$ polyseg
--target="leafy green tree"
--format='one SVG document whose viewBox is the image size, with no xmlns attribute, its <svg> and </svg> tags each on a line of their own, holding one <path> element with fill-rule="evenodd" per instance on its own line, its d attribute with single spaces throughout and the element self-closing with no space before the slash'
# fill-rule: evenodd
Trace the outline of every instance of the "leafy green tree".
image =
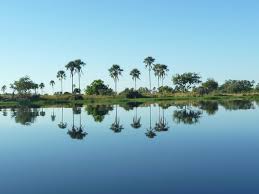
<svg viewBox="0 0 259 194">
<path fill-rule="evenodd" d="M 50 86 L 52 87 L 53 95 L 54 93 L 54 89 L 55 81 L 53 80 L 50 81 Z"/>
<path fill-rule="evenodd" d="M 57 77 L 61 82 L 61 94 L 63 94 L 63 80 L 67 79 L 66 78 L 66 76 L 65 71 L 61 70 L 59 72 L 58 70 Z"/>
<path fill-rule="evenodd" d="M 255 91 L 258 92 L 259 92 L 259 83 L 258 83 L 255 88 Z"/>
<path fill-rule="evenodd" d="M 115 91 L 117 94 L 117 83 L 119 80 L 119 76 L 121 76 L 123 71 L 123 69 L 121 69 L 119 65 L 115 64 L 108 70 L 110 74 L 110 77 L 114 80 L 115 86 Z"/>
<path fill-rule="evenodd" d="M 144 59 L 144 63 L 146 67 L 147 69 L 148 67 L 149 75 L 149 79 L 150 93 L 152 89 L 151 82 L 151 71 L 153 67 L 153 63 L 154 65 L 155 59 L 152 57 L 150 56 Z"/>
<path fill-rule="evenodd" d="M 3 85 L 1 89 L 2 93 L 5 94 L 7 88 L 6 85 Z"/>
<path fill-rule="evenodd" d="M 70 75 L 72 79 L 72 95 L 74 91 L 74 77 L 78 64 L 74 62 L 76 61 L 70 61 L 65 67 L 69 72 L 70 70 Z"/>
<path fill-rule="evenodd" d="M 135 84 L 135 91 L 136 89 L 136 83 L 137 79 L 140 79 L 141 72 L 137 69 L 136 68 L 134 69 L 130 72 L 130 76 L 131 75 L 133 80 Z"/>
<path fill-rule="evenodd" d="M 14 85 L 15 84 L 10 84 L 10 88 L 12 91 L 12 98 L 14 98 L 15 93 L 16 89 Z"/>
<path fill-rule="evenodd" d="M 95 80 L 88 86 L 87 87 L 85 91 L 86 94 L 89 95 L 111 95 L 113 94 L 113 90 L 103 83 L 105 82 L 103 81 L 99 79 L 100 80 Z"/>
<path fill-rule="evenodd" d="M 217 90 L 219 86 L 218 82 L 217 82 L 213 79 L 208 79 L 206 82 L 202 83 L 202 87 L 206 88 L 209 93 L 210 93 Z"/>
<path fill-rule="evenodd" d="M 200 83 L 201 83 L 201 77 L 196 73 L 185 73 L 181 75 L 180 74 L 176 74 L 172 79 L 173 82 L 176 86 L 176 90 L 184 92 L 186 92 L 188 91 L 196 85 Z"/>
<path fill-rule="evenodd" d="M 43 95 L 43 89 L 45 88 L 45 84 L 44 83 L 40 83 L 39 86 L 40 90 L 41 88 L 41 92 Z"/>
<path fill-rule="evenodd" d="M 33 89 L 33 88 L 35 84 L 28 76 L 26 76 L 19 79 L 19 80 L 14 82 L 14 84 L 13 84 L 16 91 L 21 95 L 27 95 L 29 94 L 31 89 Z"/>
<path fill-rule="evenodd" d="M 76 66 L 75 69 L 76 67 L 76 72 L 78 75 L 79 90 L 80 92 L 78 93 L 81 93 L 81 76 L 83 72 L 82 69 L 86 64 L 86 63 L 79 59 L 77 60 L 74 61 L 74 62 Z"/>
<path fill-rule="evenodd" d="M 249 92 L 253 90 L 254 84 L 255 83 L 254 81 L 242 80 L 227 80 L 224 84 L 220 86 L 220 90 L 225 93 L 236 93 Z"/>
</svg>

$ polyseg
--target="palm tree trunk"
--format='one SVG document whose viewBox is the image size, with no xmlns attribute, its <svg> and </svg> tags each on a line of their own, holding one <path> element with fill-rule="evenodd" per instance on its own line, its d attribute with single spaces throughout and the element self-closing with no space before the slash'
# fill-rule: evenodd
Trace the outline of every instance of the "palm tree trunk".
<svg viewBox="0 0 259 194">
<path fill-rule="evenodd" d="M 159 81 L 159 75 L 158 78 L 158 90 L 159 88 L 159 83 L 160 79 Z"/>
<path fill-rule="evenodd" d="M 72 74 L 72 95 L 74 92 L 74 86 L 73 73 Z"/>
<path fill-rule="evenodd" d="M 63 79 L 61 79 L 61 94 L 63 94 Z"/>
<path fill-rule="evenodd" d="M 151 93 L 151 68 L 149 66 L 149 79 L 150 91 Z"/>
<path fill-rule="evenodd" d="M 79 83 L 79 92 L 81 95 L 81 74 L 82 73 L 78 72 L 78 77 L 79 81 L 78 79 Z"/>
<path fill-rule="evenodd" d="M 135 79 L 135 92 L 136 90 L 136 77 Z"/>
</svg>

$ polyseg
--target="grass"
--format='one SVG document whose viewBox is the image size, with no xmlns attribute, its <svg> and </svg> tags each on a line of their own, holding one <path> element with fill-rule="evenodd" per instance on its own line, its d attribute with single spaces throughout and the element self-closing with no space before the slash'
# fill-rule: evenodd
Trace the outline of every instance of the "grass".
<svg viewBox="0 0 259 194">
<path fill-rule="evenodd" d="M 131 102 L 150 103 L 154 103 L 164 101 L 191 101 L 214 100 L 259 100 L 259 93 L 234 94 L 217 94 L 201 96 L 198 96 L 191 93 L 185 94 L 181 93 L 177 93 L 177 94 L 165 96 L 159 95 L 150 95 L 144 98 L 130 99 L 126 98 L 122 96 L 83 96 L 83 99 L 79 100 L 73 100 L 71 95 L 54 96 L 46 95 L 42 96 L 38 99 L 30 100 L 19 100 L 15 101 L 7 97 L 1 99 L 5 99 L 0 101 L 0 107 L 2 108 L 13 107 L 17 107 L 22 105 L 35 106 L 54 106 L 62 105 L 73 106 L 77 104 L 122 104 Z"/>
</svg>

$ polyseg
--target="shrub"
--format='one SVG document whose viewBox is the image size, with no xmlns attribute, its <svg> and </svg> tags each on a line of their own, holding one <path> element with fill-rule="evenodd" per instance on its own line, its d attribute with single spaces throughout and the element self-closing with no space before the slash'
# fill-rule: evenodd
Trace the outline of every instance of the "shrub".
<svg viewBox="0 0 259 194">
<path fill-rule="evenodd" d="M 140 92 L 136 91 L 132 88 L 131 89 L 127 88 L 119 94 L 122 96 L 125 96 L 127 98 L 142 98 L 143 96 Z"/>
<path fill-rule="evenodd" d="M 105 82 L 101 80 L 95 80 L 86 88 L 85 93 L 88 95 L 112 95 L 114 94 L 113 90 L 103 83 Z"/>
<path fill-rule="evenodd" d="M 253 90 L 254 82 L 255 81 L 241 80 L 227 80 L 220 88 L 221 91 L 225 93 L 236 93 L 249 92 Z"/>
</svg>

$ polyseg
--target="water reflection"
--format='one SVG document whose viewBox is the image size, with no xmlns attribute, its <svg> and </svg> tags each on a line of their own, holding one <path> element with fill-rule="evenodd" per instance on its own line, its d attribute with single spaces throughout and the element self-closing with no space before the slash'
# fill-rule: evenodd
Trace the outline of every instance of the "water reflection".
<svg viewBox="0 0 259 194">
<path fill-rule="evenodd" d="M 138 107 L 135 107 L 135 114 L 133 118 L 132 125 L 131 123 L 132 128 L 137 129 L 141 128 L 142 124 L 141 126 L 141 117 L 138 117 Z"/>
<path fill-rule="evenodd" d="M 67 123 L 64 122 L 64 108 L 62 105 L 61 112 L 61 121 L 58 125 L 59 128 L 62 129 L 66 129 L 67 127 Z"/>
<path fill-rule="evenodd" d="M 181 123 L 190 125 L 198 123 L 202 115 L 202 111 L 198 110 L 195 110 L 188 106 L 185 106 L 182 108 L 174 111 L 173 116 L 173 120 L 178 124 L 180 124 Z"/>
<path fill-rule="evenodd" d="M 149 105 L 149 130 L 148 128 L 145 134 L 147 137 L 153 139 L 156 135 L 155 131 L 152 127 L 152 107 L 153 106 Z"/>
<path fill-rule="evenodd" d="M 15 119 L 15 122 L 20 124 L 23 125 L 28 126 L 32 124 L 36 121 L 36 119 L 39 115 L 39 109 L 37 108 L 24 107 L 20 107 L 13 111 L 11 117 Z"/>
<path fill-rule="evenodd" d="M 59 108 L 29 107 L 22 106 L 10 109 L 4 108 L 0 108 L 1 115 L 5 117 L 9 116 L 17 123 L 25 126 L 29 126 L 36 122 L 38 117 L 44 117 L 49 114 L 51 122 L 55 123 L 58 114 L 60 122 L 55 124 L 58 128 L 67 130 L 67 134 L 73 139 L 81 140 L 85 138 L 88 134 L 85 129 L 85 127 L 82 123 L 82 114 L 86 113 L 92 117 L 96 125 L 103 122 L 105 118 L 110 112 L 114 111 L 114 122 L 110 124 L 110 129 L 115 133 L 120 133 L 126 127 L 130 127 L 136 129 L 141 129 L 144 122 L 148 125 L 144 133 L 149 138 L 154 138 L 161 132 L 165 132 L 169 130 L 169 123 L 173 121 L 177 124 L 194 125 L 200 121 L 204 113 L 211 116 L 216 114 L 222 106 L 226 110 L 244 110 L 255 109 L 256 104 L 259 105 L 259 100 L 255 101 L 241 100 L 234 100 L 230 101 L 207 101 L 185 102 L 176 101 L 174 102 L 160 102 L 157 107 L 156 104 L 149 104 L 132 102 L 121 105 L 87 105 L 83 107 L 82 105 L 77 105 L 71 108 L 66 108 L 67 111 L 72 111 L 72 113 L 64 113 L 64 105 Z M 129 115 L 128 111 L 133 113 L 133 117 L 129 117 L 131 121 L 127 124 L 128 119 L 119 115 L 124 111 Z M 70 128 L 66 121 L 63 120 L 70 115 L 72 121 Z M 154 118 L 154 124 L 152 120 L 152 116 L 157 115 L 157 118 Z M 120 116 L 124 119 L 125 123 L 121 123 Z M 148 114 L 144 114 L 144 110 L 148 110 Z M 165 116 L 166 112 L 170 116 Z M 172 115 L 172 119 L 169 118 Z"/>
<path fill-rule="evenodd" d="M 112 124 L 110 128 L 110 129 L 116 133 L 120 133 L 124 128 L 123 127 L 120 123 L 120 119 L 118 117 L 118 105 L 115 105 L 115 120 Z"/>
<path fill-rule="evenodd" d="M 72 122 L 73 120 L 72 124 L 72 128 L 69 130 L 68 130 L 67 134 L 73 139 L 81 140 L 84 139 L 87 134 L 84 130 L 84 128 L 82 124 L 82 120 L 81 113 L 82 115 L 82 111 L 81 109 L 83 108 L 79 107 L 76 106 L 72 108 L 73 117 Z M 79 115 L 79 122 L 77 126 L 75 124 L 75 115 Z"/>
<path fill-rule="evenodd" d="M 156 122 L 154 129 L 155 131 L 159 132 L 168 131 L 169 129 L 168 123 L 165 118 L 164 111 L 164 110 L 168 108 L 169 107 L 162 108 L 162 117 L 161 114 L 161 108 L 159 105 L 159 115 L 158 122 Z"/>
<path fill-rule="evenodd" d="M 109 105 L 88 105 L 85 107 L 85 111 L 86 111 L 88 115 L 92 115 L 94 119 L 95 122 L 97 122 L 101 123 L 104 119 L 107 114 L 111 111 L 113 110 L 113 106 Z"/>
</svg>

